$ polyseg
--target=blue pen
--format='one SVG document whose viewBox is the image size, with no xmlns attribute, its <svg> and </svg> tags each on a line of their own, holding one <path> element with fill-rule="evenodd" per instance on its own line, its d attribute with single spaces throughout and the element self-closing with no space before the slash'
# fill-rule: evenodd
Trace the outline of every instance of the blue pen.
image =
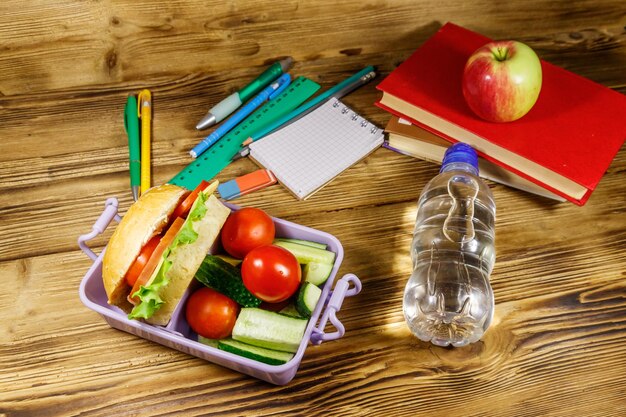
<svg viewBox="0 0 626 417">
<path fill-rule="evenodd" d="M 267 100 L 272 100 L 288 87 L 291 81 L 290 75 L 286 73 L 282 75 L 275 81 L 263 90 L 230 118 L 208 136 L 195 146 L 189 153 L 194 159 L 207 150 L 222 137 Z"/>
</svg>

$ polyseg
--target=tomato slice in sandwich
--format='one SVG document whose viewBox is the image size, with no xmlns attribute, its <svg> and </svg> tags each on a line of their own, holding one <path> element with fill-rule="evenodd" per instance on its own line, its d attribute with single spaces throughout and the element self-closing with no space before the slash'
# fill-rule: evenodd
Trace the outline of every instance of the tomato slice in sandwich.
<svg viewBox="0 0 626 417">
<path fill-rule="evenodd" d="M 132 294 L 139 290 L 141 286 L 147 284 L 158 264 L 164 252 L 170 245 L 182 227 L 185 221 L 182 217 L 177 217 L 174 221 L 165 234 L 160 240 L 157 246 L 150 257 L 148 261 L 135 282 L 131 291 L 129 294 L 128 298 L 131 303 L 135 304 L 141 301 L 136 297 L 132 298 Z"/>
<path fill-rule="evenodd" d="M 181 202 L 174 211 L 171 218 L 177 218 L 179 217 L 186 218 L 190 211 L 193 204 L 197 198 L 200 192 L 205 190 L 211 183 L 202 179 L 202 182 Z"/>
<path fill-rule="evenodd" d="M 125 278 L 129 286 L 133 286 L 156 248 L 161 238 L 161 235 L 156 235 L 142 248 L 140 253 L 126 273 Z"/>
</svg>

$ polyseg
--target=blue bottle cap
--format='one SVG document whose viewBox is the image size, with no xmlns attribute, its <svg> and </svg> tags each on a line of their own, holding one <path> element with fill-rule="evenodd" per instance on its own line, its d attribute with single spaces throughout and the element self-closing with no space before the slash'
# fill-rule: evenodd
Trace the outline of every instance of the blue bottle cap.
<svg viewBox="0 0 626 417">
<path fill-rule="evenodd" d="M 442 163 L 442 171 L 446 165 L 453 163 L 461 162 L 470 164 L 478 171 L 478 157 L 475 151 L 471 146 L 464 143 L 458 142 L 453 145 L 446 150 Z"/>
</svg>

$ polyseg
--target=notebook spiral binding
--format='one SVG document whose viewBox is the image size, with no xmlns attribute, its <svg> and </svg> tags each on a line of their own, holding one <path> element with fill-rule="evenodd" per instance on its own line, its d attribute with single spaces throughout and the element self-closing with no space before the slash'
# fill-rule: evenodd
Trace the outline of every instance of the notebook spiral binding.
<svg viewBox="0 0 626 417">
<path fill-rule="evenodd" d="M 356 121 L 359 119 L 360 115 L 357 113 L 353 111 L 353 112 L 351 116 L 351 120 Z M 367 120 L 363 119 L 362 119 L 360 123 L 360 126 L 364 128 L 368 126 L 370 124 Z M 352 110 L 346 106 L 344 106 L 341 110 L 342 115 L 352 111 Z M 372 128 L 370 130 L 370 134 L 375 134 L 378 132 L 379 128 L 373 125 L 372 124 Z M 340 107 L 340 101 L 335 101 L 332 106 L 336 108 Z"/>
</svg>

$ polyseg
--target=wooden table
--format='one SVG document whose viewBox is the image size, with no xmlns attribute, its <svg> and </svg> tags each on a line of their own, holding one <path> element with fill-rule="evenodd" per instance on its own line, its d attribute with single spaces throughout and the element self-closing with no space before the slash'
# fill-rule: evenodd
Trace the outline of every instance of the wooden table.
<svg viewBox="0 0 626 417">
<path fill-rule="evenodd" d="M 402 317 L 401 296 L 411 268 L 408 252 L 419 192 L 439 168 L 380 148 L 307 201 L 297 201 L 278 185 L 236 200 L 239 205 L 261 207 L 273 215 L 331 233 L 341 240 L 346 255 L 339 274 L 354 273 L 363 281 L 363 293 L 346 301 L 339 315 L 347 330 L 344 338 L 308 348 L 295 379 L 281 388 L 113 329 L 78 300 L 78 285 L 92 262 L 77 248 L 77 236 L 89 231 L 108 197 L 117 196 L 123 213 L 130 205 L 127 142 L 123 127 L 123 108 L 127 95 L 148 87 L 154 94 L 153 184 L 165 183 L 189 162 L 188 150 L 202 137 L 193 127 L 211 105 L 243 85 L 277 59 L 290 55 L 296 59 L 292 74 L 310 77 L 327 88 L 371 63 L 385 76 L 448 20 L 493 37 L 526 41 L 546 60 L 622 92 L 626 92 L 626 16 L 623 0 L 556 2 L 546 0 L 502 2 L 428 1 L 317 1 L 255 2 L 145 1 L 89 2 L 4 0 L 0 5 L 0 232 L 0 416 L 227 415 L 515 416 L 626 415 L 626 149 L 622 149 L 585 207 L 557 203 L 490 182 L 497 204 L 497 262 L 491 278 L 497 303 L 494 322 L 480 343 L 451 350 L 420 342 L 410 335 Z M 345 98 L 345 102 L 382 127 L 390 117 L 372 104 L 379 96 L 374 82 Z M 218 174 L 225 181 L 256 168 L 249 160 L 239 160 Z M 91 243 L 101 251 L 112 230 Z"/>
</svg>

